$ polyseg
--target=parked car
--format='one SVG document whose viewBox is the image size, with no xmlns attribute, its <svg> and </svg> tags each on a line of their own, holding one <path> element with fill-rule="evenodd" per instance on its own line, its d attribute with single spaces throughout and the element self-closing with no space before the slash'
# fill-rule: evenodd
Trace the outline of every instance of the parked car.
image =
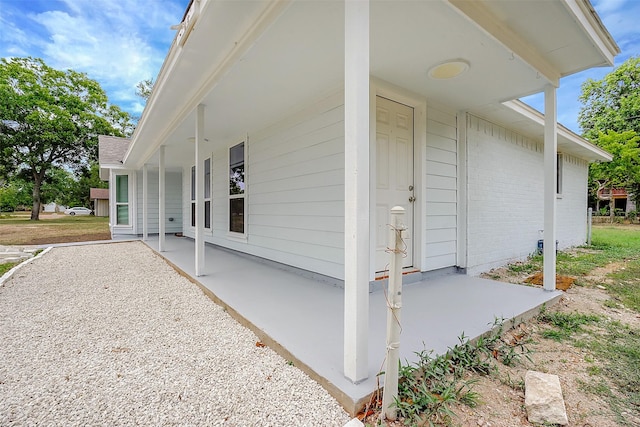
<svg viewBox="0 0 640 427">
<path fill-rule="evenodd" d="M 75 215 L 92 215 L 95 213 L 92 210 L 84 207 L 72 207 L 65 210 L 64 213 L 68 215 L 74 216 Z"/>
</svg>

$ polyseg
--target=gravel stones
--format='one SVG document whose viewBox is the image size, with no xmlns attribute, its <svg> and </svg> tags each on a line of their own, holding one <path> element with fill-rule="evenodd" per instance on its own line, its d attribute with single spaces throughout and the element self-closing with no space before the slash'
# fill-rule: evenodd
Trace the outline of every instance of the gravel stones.
<svg viewBox="0 0 640 427">
<path fill-rule="evenodd" d="M 20 270 L 0 288 L 0 425 L 92 425 L 341 426 L 350 420 L 348 415 L 326 391 L 298 369 L 292 366 L 270 349 L 256 347 L 256 335 L 240 325 L 192 284 L 140 242 L 56 248 Z"/>
</svg>

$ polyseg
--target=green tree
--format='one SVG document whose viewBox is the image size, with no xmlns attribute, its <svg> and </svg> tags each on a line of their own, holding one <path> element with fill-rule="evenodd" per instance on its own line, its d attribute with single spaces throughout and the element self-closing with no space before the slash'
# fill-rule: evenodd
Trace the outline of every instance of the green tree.
<svg viewBox="0 0 640 427">
<path fill-rule="evenodd" d="M 97 138 L 98 134 L 125 136 L 132 128 L 128 114 L 109 104 L 105 92 L 96 81 L 89 79 L 86 74 L 70 70 L 60 71 L 47 66 L 40 58 L 1 58 L 0 63 L 0 162 L 5 172 L 26 171 L 33 182 L 33 203 L 31 219 L 38 220 L 41 202 L 41 187 L 49 169 L 63 166 L 73 171 L 88 166 L 89 162 L 97 160 Z"/>
<path fill-rule="evenodd" d="M 41 200 L 44 204 L 52 202 L 67 206 L 74 206 L 78 204 L 78 202 L 73 195 L 73 191 L 77 185 L 77 181 L 75 175 L 63 168 L 53 167 L 47 171 L 46 175 L 41 187 Z"/>
<path fill-rule="evenodd" d="M 84 168 L 79 174 L 78 178 L 71 192 L 71 196 L 76 200 L 75 204 L 87 207 L 90 207 L 91 200 L 90 199 L 90 188 L 108 188 L 108 183 L 100 179 L 99 172 L 99 164 L 96 162 L 92 162 L 88 168 Z"/>
<path fill-rule="evenodd" d="M 136 85 L 136 95 L 144 99 L 144 100 L 148 100 L 152 92 L 154 84 L 153 79 L 147 79 L 140 82 Z"/>
<path fill-rule="evenodd" d="M 600 80 L 589 79 L 583 83 L 580 100 L 583 104 L 578 119 L 584 137 L 613 154 L 613 161 L 608 164 L 591 164 L 589 173 L 590 187 L 594 193 L 600 188 L 623 188 L 632 194 L 637 203 L 640 199 L 640 177 L 637 172 L 637 157 L 633 160 L 633 155 L 639 153 L 635 150 L 640 142 L 637 137 L 640 133 L 640 57 L 632 57 Z M 613 205 L 609 211 L 613 215 Z"/>
<path fill-rule="evenodd" d="M 19 207 L 27 206 L 31 204 L 32 183 L 30 182 L 18 177 L 16 177 L 9 181 L 4 181 L 2 185 L 0 185 L 0 211 L 14 211 Z"/>
<path fill-rule="evenodd" d="M 583 83 L 580 99 L 583 105 L 579 113 L 578 121 L 584 136 L 588 139 L 597 143 L 600 133 L 605 134 L 609 131 L 614 131 L 619 133 L 632 130 L 640 135 L 640 57 L 631 57 L 601 80 L 589 79 Z"/>
</svg>

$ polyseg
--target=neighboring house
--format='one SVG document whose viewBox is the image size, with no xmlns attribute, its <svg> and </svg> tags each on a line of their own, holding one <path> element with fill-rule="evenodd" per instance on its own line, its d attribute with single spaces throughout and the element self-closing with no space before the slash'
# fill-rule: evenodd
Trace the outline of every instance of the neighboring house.
<svg viewBox="0 0 640 427">
<path fill-rule="evenodd" d="M 111 230 L 113 235 L 159 233 L 161 251 L 164 233 L 179 231 L 195 240 L 195 272 L 200 275 L 203 258 L 205 242 L 320 274 L 345 284 L 345 376 L 356 382 L 367 376 L 360 337 L 367 334 L 369 285 L 385 268 L 390 207 L 400 205 L 406 209 L 407 255 L 403 263 L 408 272 L 459 271 L 474 274 L 532 254 L 544 229 L 545 249 L 545 289 L 555 287 L 555 239 L 563 247 L 585 243 L 588 162 L 612 160 L 610 155 L 556 123 L 556 90 L 561 78 L 595 66 L 611 66 L 619 49 L 587 0 L 564 0 L 537 2 L 495 1 L 341 1 L 241 2 L 202 0 L 190 3 L 131 141 L 103 136 L 100 141 L 101 172 L 111 188 Z M 537 92 L 545 92 L 546 117 L 515 99 Z"/>
<path fill-rule="evenodd" d="M 635 210 L 636 209 L 636 205 L 632 197 L 633 195 L 628 193 L 626 189 L 614 188 L 599 188 L 597 192 L 597 205 L 596 210 L 599 211 L 601 206 L 600 201 L 606 201 L 605 206 L 611 206 L 612 204 L 615 210 L 619 209 L 626 214 Z"/>
<path fill-rule="evenodd" d="M 94 215 L 104 217 L 109 216 L 109 189 L 97 188 L 90 188 L 90 199 L 93 204 Z"/>
<path fill-rule="evenodd" d="M 53 213 L 64 212 L 64 210 L 68 207 L 61 205 L 60 205 L 54 202 L 50 202 L 50 203 L 42 205 L 43 212 L 48 213 Z"/>
</svg>

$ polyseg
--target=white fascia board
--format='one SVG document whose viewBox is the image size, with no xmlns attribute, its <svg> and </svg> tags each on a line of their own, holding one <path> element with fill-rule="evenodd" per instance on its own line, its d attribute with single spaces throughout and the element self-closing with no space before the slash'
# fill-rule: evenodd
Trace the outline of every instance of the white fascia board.
<svg viewBox="0 0 640 427">
<path fill-rule="evenodd" d="M 607 62 L 601 65 L 614 66 L 614 56 L 620 53 L 620 49 L 615 41 L 600 19 L 597 13 L 589 1 L 583 0 L 564 0 L 563 4 L 574 17 L 581 26 L 594 45 L 600 52 Z"/>
<path fill-rule="evenodd" d="M 264 8 L 256 19 L 239 40 L 233 42 L 233 46 L 224 58 L 216 64 L 212 64 L 212 70 L 204 82 L 190 99 L 181 100 L 175 104 L 174 113 L 169 117 L 162 131 L 156 132 L 151 139 L 153 143 L 145 144 L 146 150 L 130 159 L 136 145 L 144 132 L 150 132 L 145 125 L 148 117 L 154 114 L 154 110 L 160 109 L 163 102 L 156 99 L 167 84 L 179 63 L 184 60 L 183 55 L 184 49 L 188 47 L 189 39 L 182 46 L 177 41 L 177 34 L 172 44 L 171 49 L 158 77 L 154 89 L 132 138 L 131 144 L 124 158 L 125 165 L 131 162 L 135 168 L 139 168 L 148 160 L 190 113 L 194 111 L 204 98 L 219 82 L 233 65 L 251 48 L 268 27 L 276 21 L 290 4 L 291 0 L 274 1 L 264 2 Z M 198 19 L 205 20 L 207 16 L 207 9 L 215 4 L 224 5 L 224 0 L 200 0 Z M 201 25 L 200 27 L 204 32 L 207 25 Z M 207 68 L 200 62 L 203 71 Z"/>
<path fill-rule="evenodd" d="M 490 11 L 479 1 L 457 0 L 447 0 L 451 5 L 466 18 L 471 22 L 478 26 L 486 33 L 507 49 L 534 69 L 552 85 L 558 88 L 561 74 L 548 60 L 519 35 L 496 19 Z"/>
<path fill-rule="evenodd" d="M 610 153 L 596 146 L 559 123 L 557 127 L 558 136 L 583 149 L 589 151 L 592 156 L 590 159 L 600 161 L 611 161 L 613 157 Z M 501 103 L 506 107 L 518 113 L 543 127 L 545 122 L 543 114 L 519 100 L 514 100 Z"/>
</svg>

